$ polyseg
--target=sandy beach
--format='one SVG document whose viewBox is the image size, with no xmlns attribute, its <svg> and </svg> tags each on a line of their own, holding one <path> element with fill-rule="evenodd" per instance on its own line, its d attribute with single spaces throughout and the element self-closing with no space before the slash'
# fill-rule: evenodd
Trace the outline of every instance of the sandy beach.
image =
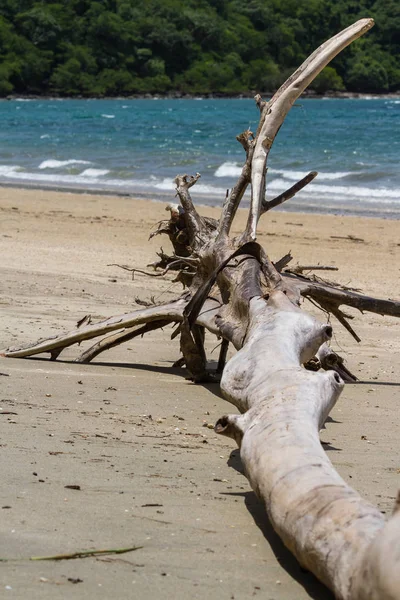
<svg viewBox="0 0 400 600">
<path fill-rule="evenodd" d="M 2 479 L 0 511 L 0 559 L 14 559 L 1 564 L 0 597 L 26 600 L 79 598 L 195 599 L 244 600 L 252 597 L 273 600 L 330 599 L 330 592 L 300 568 L 269 527 L 265 514 L 242 473 L 238 451 L 232 441 L 217 436 L 210 426 L 231 407 L 221 398 L 217 385 L 195 385 L 186 379 L 185 370 L 171 367 L 180 354 L 178 340 L 170 341 L 170 326 L 102 354 L 90 366 L 72 363 L 82 348 L 68 348 L 55 363 L 42 356 L 32 359 L 0 359 L 0 399 Z M 0 349 L 20 345 L 72 329 L 86 313 L 94 320 L 134 310 L 135 297 L 165 301 L 182 293 L 171 275 L 164 279 L 135 275 L 108 265 L 115 263 L 141 268 L 154 261 L 159 246 L 169 249 L 169 239 L 155 238 L 148 242 L 149 232 L 166 214 L 162 203 L 120 197 L 0 188 Z M 331 460 L 344 479 L 383 511 L 390 514 L 400 483 L 400 373 L 400 323 L 392 318 L 353 312 L 352 325 L 363 340 L 359 345 L 335 320 L 333 348 L 346 358 L 348 366 L 361 379 L 357 385 L 347 385 L 321 436 Z M 274 261 L 291 249 L 295 264 L 325 264 L 340 268 L 328 277 L 381 298 L 400 298 L 400 221 L 280 212 L 271 212 L 263 217 L 258 238 Z M 58 561 L 27 561 L 27 557 L 140 546 L 129 553 Z M 217 340 L 210 335 L 207 344 L 209 360 L 218 360 Z M 246 213 L 239 213 L 234 230 L 242 231 Z M 200 213 L 216 217 L 220 210 L 205 206 Z M 308 309 L 324 321 L 324 315 L 308 305 Z"/>
</svg>

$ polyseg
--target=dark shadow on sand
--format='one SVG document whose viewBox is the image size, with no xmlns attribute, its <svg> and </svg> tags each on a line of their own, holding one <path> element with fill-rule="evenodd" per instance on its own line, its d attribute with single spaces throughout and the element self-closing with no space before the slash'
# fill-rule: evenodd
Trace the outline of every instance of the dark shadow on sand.
<svg viewBox="0 0 400 600">
<path fill-rule="evenodd" d="M 72 360 L 58 358 L 56 361 L 52 361 L 47 358 L 37 355 L 24 358 L 24 360 L 44 362 L 55 364 L 62 364 L 75 365 L 78 367 L 89 366 L 94 369 L 97 367 L 106 367 L 121 368 L 144 371 L 162 374 L 168 374 L 178 376 L 182 378 L 187 379 L 187 383 L 191 385 L 200 385 L 210 391 L 217 397 L 222 399 L 223 397 L 220 391 L 219 382 L 205 382 L 198 384 L 194 384 L 189 377 L 188 372 L 185 368 L 173 367 L 171 361 L 164 361 L 170 366 L 154 365 L 143 363 L 130 363 L 98 361 L 94 361 L 90 363 L 76 363 Z M 217 364 L 215 361 L 209 361 L 207 365 L 211 374 L 215 371 Z"/>
<path fill-rule="evenodd" d="M 185 368 L 178 368 L 172 367 L 172 363 L 168 362 L 171 366 L 165 366 L 153 365 L 131 362 L 122 363 L 120 362 L 96 361 L 95 359 L 90 363 L 82 363 L 87 364 L 110 367 L 115 367 L 136 369 L 145 370 L 153 372 L 168 373 L 182 376 L 187 378 L 188 374 Z M 400 387 L 400 382 L 394 382 L 370 380 L 358 380 L 353 382 L 346 382 L 346 385 L 362 385 L 389 386 Z M 81 364 L 79 363 L 74 363 L 74 359 L 65 359 L 57 358 L 56 361 L 52 361 L 47 357 L 40 355 L 34 355 L 23 358 L 26 360 L 32 360 L 63 363 L 70 364 Z M 207 365 L 211 373 L 216 369 L 217 361 L 209 360 Z"/>
<path fill-rule="evenodd" d="M 244 502 L 247 509 L 269 544 L 277 560 L 287 573 L 301 585 L 313 600 L 334 600 L 333 594 L 309 572 L 302 569 L 297 561 L 294 557 L 284 545 L 273 529 L 263 505 L 256 496 L 254 492 L 240 492 L 236 493 L 224 493 L 228 495 L 240 496 L 244 498 Z M 228 460 L 228 466 L 243 474 L 243 467 L 240 458 L 239 450 L 233 450 Z"/>
<path fill-rule="evenodd" d="M 366 385 L 385 386 L 391 386 L 400 387 L 400 382 L 374 381 L 376 380 L 356 380 L 358 381 L 351 382 L 347 382 L 346 385 Z"/>
</svg>

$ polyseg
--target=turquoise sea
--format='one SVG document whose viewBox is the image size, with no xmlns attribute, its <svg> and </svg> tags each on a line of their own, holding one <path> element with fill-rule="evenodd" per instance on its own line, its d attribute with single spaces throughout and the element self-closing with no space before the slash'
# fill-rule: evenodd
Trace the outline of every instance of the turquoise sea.
<svg viewBox="0 0 400 600">
<path fill-rule="evenodd" d="M 202 204 L 221 204 L 227 189 L 233 185 L 240 171 L 244 153 L 235 136 L 249 127 L 255 130 L 259 111 L 251 99 L 189 99 L 27 100 L 22 98 L 0 102 L 0 184 L 115 192 L 140 197 L 171 200 L 174 196 L 173 178 L 178 174 L 201 172 L 201 179 L 193 190 L 194 200 Z M 271 198 L 285 190 L 312 169 L 319 172 L 317 179 L 283 207 L 288 210 L 356 214 L 400 219 L 400 99 L 365 98 L 361 99 L 300 99 L 290 112 L 274 144 L 268 161 L 267 196 Z"/>
</svg>

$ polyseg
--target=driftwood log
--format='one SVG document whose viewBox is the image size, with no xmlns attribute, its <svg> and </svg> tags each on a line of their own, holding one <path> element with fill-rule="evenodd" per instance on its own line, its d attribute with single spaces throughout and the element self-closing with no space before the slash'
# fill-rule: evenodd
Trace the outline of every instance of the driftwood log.
<svg viewBox="0 0 400 600">
<path fill-rule="evenodd" d="M 201 217 L 192 202 L 190 188 L 196 184 L 200 174 L 178 176 L 175 181 L 180 205 L 169 205 L 171 218 L 160 223 L 155 234 L 167 233 L 174 247 L 173 257 L 162 252 L 152 267 L 178 271 L 178 279 L 188 288 L 176 301 L 161 305 L 144 306 L 130 313 L 97 323 L 82 324 L 70 333 L 41 341 L 24 348 L 8 348 L 3 356 L 24 357 L 48 351 L 53 361 L 65 347 L 110 333 L 76 359 L 87 363 L 104 350 L 171 323 L 178 324 L 173 337 L 179 336 L 182 359 L 194 380 L 199 382 L 208 378 L 203 340 L 205 328 L 222 339 L 218 370 L 222 371 L 221 386 L 224 397 L 239 409 L 240 414 L 221 416 L 215 427 L 216 432 L 233 438 L 239 446 L 246 474 L 254 490 L 263 501 L 272 525 L 302 566 L 315 574 L 340 599 L 400 600 L 400 498 L 387 522 L 379 510 L 364 500 L 336 473 L 321 446 L 319 432 L 343 388 L 344 381 L 355 379 L 328 345 L 333 330 L 330 323 L 321 323 L 300 309 L 301 298 L 307 298 L 335 317 L 359 341 L 342 307 L 347 306 L 384 315 L 400 316 L 400 302 L 374 299 L 303 273 L 308 267 L 289 270 L 287 266 L 292 257 L 287 255 L 274 264 L 256 240 L 258 222 L 261 215 L 290 198 L 316 176 L 314 171 L 276 199 L 265 200 L 267 158 L 274 139 L 288 111 L 302 92 L 335 55 L 373 26 L 372 19 L 361 19 L 320 46 L 280 88 L 268 103 L 256 96 L 260 117 L 257 132 L 246 131 L 237 138 L 247 154 L 239 180 L 225 198 L 219 222 Z M 252 192 L 246 230 L 238 237 L 229 237 L 232 223 L 245 191 L 250 186 Z M 230 342 L 238 352 L 225 364 L 227 347 Z"/>
</svg>

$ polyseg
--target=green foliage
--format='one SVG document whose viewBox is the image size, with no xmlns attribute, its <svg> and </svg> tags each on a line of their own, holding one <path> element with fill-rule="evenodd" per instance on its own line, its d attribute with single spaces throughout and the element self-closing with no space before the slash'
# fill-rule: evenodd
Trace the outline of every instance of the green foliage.
<svg viewBox="0 0 400 600">
<path fill-rule="evenodd" d="M 249 88 L 253 90 L 270 92 L 279 87 L 281 80 L 280 70 L 277 64 L 271 59 L 256 59 L 249 62 L 247 73 L 246 81 Z"/>
<path fill-rule="evenodd" d="M 345 88 L 342 78 L 339 76 L 334 68 L 330 66 L 326 66 L 323 70 L 312 83 L 309 87 L 319 94 L 323 94 L 329 91 L 343 91 Z"/>
<path fill-rule="evenodd" d="M 58 94 L 64 96 L 106 96 L 168 92 L 174 90 L 194 94 L 222 93 L 231 94 L 254 91 L 273 92 L 292 71 L 323 41 L 359 18 L 369 15 L 375 18 L 376 26 L 372 31 L 341 54 L 313 81 L 312 88 L 319 93 L 330 91 L 380 92 L 400 90 L 400 3 L 395 0 L 256 0 L 150 0 L 140 3 L 135 0 L 35 0 L 1 0 L 0 5 L 0 97 L 15 93 Z"/>
<path fill-rule="evenodd" d="M 347 76 L 347 84 L 349 89 L 364 92 L 372 92 L 387 91 L 389 87 L 388 76 L 386 69 L 378 60 L 367 55 L 360 54 L 355 57 L 351 63 Z"/>
</svg>

